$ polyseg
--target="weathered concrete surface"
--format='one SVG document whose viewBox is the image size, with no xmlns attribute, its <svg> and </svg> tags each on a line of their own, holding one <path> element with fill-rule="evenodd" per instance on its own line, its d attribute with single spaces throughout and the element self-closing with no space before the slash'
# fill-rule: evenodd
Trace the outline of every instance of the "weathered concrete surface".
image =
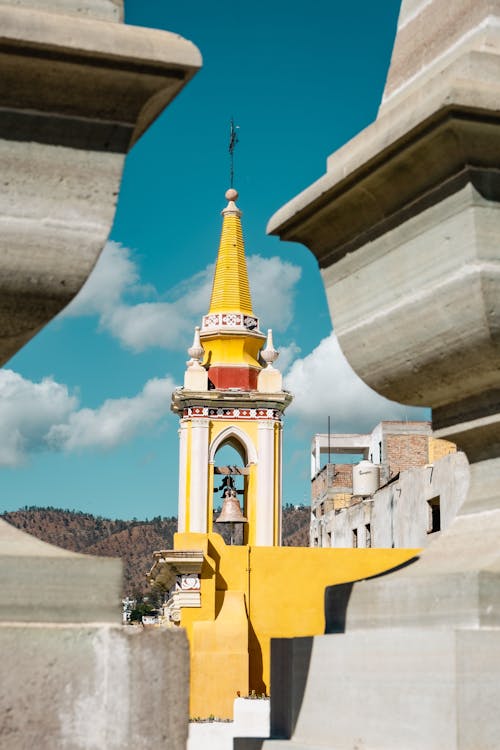
<svg viewBox="0 0 500 750">
<path fill-rule="evenodd" d="M 234 705 L 234 723 L 236 736 L 254 735 L 261 736 L 268 736 L 270 728 L 270 701 L 266 698 L 251 699 L 245 698 L 236 698 Z"/>
<path fill-rule="evenodd" d="M 217 721 L 203 722 L 190 722 L 187 750 L 233 750 L 233 743 L 239 741 L 234 739 L 240 736 L 247 737 L 268 737 L 270 733 L 270 703 L 268 699 L 258 699 L 236 698 L 234 704 L 234 721 L 226 722 Z"/>
<path fill-rule="evenodd" d="M 408 191 L 421 198 L 429 190 L 439 173 L 452 172 L 461 156 L 463 165 L 475 166 L 475 159 L 464 158 L 472 147 L 469 137 L 463 144 L 456 129 L 482 128 L 487 138 L 487 120 L 493 126 L 498 113 L 500 29 L 499 25 L 500 7 L 498 0 L 458 0 L 445 8 L 443 0 L 433 0 L 425 5 L 440 17 L 440 28 L 446 28 L 450 16 L 458 10 L 467 29 L 460 44 L 453 46 L 453 56 L 437 57 L 438 67 L 419 68 L 419 76 L 405 80 L 407 85 L 415 84 L 410 91 L 394 98 L 394 106 L 381 109 L 377 120 L 328 158 L 326 174 L 278 210 L 269 221 L 268 231 L 282 238 L 305 242 L 323 266 L 331 263 L 330 254 L 341 257 L 348 249 L 342 251 L 342 245 L 351 241 L 361 246 L 377 228 L 377 222 L 386 220 L 407 203 Z M 433 29 L 421 26 L 418 35 L 413 35 L 412 44 L 426 50 L 426 32 L 433 33 Z M 429 143 L 436 142 L 437 137 L 443 147 L 435 152 L 438 158 L 426 162 L 426 153 Z M 493 157 L 492 148 L 476 143 L 475 157 L 489 154 Z M 394 177 L 395 183 L 388 179 L 383 180 L 384 190 L 373 190 L 380 182 L 374 178 L 382 175 Z M 402 164 L 398 154 L 402 152 L 424 158 L 406 159 Z M 419 140 L 425 139 L 427 129 L 431 130 L 425 149 L 419 148 Z M 340 206 L 341 197 L 352 189 L 351 199 Z M 440 43 L 446 45 L 450 38 L 447 32 L 440 35 Z M 469 6 L 468 16 L 463 16 L 464 6 Z M 387 77 L 390 81 L 393 69 L 392 63 Z M 489 109 L 488 116 L 482 124 L 481 118 Z M 352 196 L 357 196 L 358 202 L 354 206 Z M 394 168 L 399 161 L 401 170 Z M 359 190 L 365 187 L 364 196 Z M 410 210 L 416 213 L 417 205 Z"/>
<path fill-rule="evenodd" d="M 0 682 L 0 746 L 15 750 L 48 749 L 79 750 L 146 748 L 154 744 L 178 749 L 184 748 L 187 736 L 189 673 L 188 645 L 184 632 L 176 629 L 149 631 L 122 627 L 120 613 L 122 565 L 120 560 L 75 554 L 40 541 L 2 521 L 0 525 L 0 648 L 3 678 Z"/>
<path fill-rule="evenodd" d="M 424 85 L 423 81 L 433 78 L 437 71 L 442 71 L 454 60 L 463 56 L 466 49 L 472 49 L 483 34 L 486 45 L 490 42 L 486 29 L 494 27 L 486 19 L 499 13 L 500 7 L 498 0 L 454 0 L 445 7 L 441 0 L 403 0 L 398 25 L 398 29 L 382 103 L 382 108 L 394 104 L 396 100 L 413 92 Z M 447 81 L 443 81 L 442 85 L 447 86 Z"/>
<path fill-rule="evenodd" d="M 438 68 L 424 69 L 412 84 L 419 87 L 397 97 L 397 105 L 382 108 L 377 121 L 330 158 L 326 175 L 275 214 L 268 229 L 282 238 L 304 242 L 314 252 L 321 265 L 335 329 L 344 353 L 360 376 L 379 393 L 402 402 L 433 406 L 435 423 L 444 438 L 456 439 L 472 461 L 496 455 L 500 446 L 500 425 L 496 414 L 500 405 L 498 332 L 500 328 L 499 262 L 496 240 L 500 227 L 498 165 L 500 149 L 500 4 L 496 1 L 474 3 L 474 12 L 464 16 L 463 23 L 470 30 L 450 56 L 442 59 Z M 428 4 L 444 26 L 459 6 L 463 15 L 471 3 L 459 2 L 450 10 L 439 0 Z M 476 441 L 475 430 L 488 428 L 489 440 Z M 425 48 L 427 38 L 423 30 L 411 43 Z M 467 429 L 453 427 L 467 422 Z"/>
<path fill-rule="evenodd" d="M 0 362 L 4 362 L 71 300 L 88 277 L 107 238 L 113 220 L 125 153 L 198 69 L 202 61 L 196 46 L 172 33 L 116 24 L 115 2 L 29 3 L 24 7 L 0 2 L 0 159 L 2 163 L 2 182 L 0 193 Z M 111 9 L 114 17 L 110 21 L 102 20 L 102 10 Z M 49 8 L 54 11 L 64 6 L 66 13 L 46 12 Z"/>
<path fill-rule="evenodd" d="M 236 750 L 253 750 L 260 747 L 266 750 L 331 748 L 335 750 L 355 750 L 359 748 L 393 750 L 497 750 L 500 722 L 497 706 L 500 698 L 500 630 L 481 631 L 464 629 L 431 631 L 393 629 L 295 640 L 295 650 L 291 642 L 281 644 L 279 659 L 282 672 L 290 681 L 276 699 L 279 704 L 286 695 L 287 705 L 272 707 L 276 717 L 279 708 L 288 715 L 285 722 L 272 725 L 272 741 L 239 740 L 235 744 Z M 293 744 L 277 738 L 293 735 Z M 424 727 L 429 729 L 422 741 Z"/>
<path fill-rule="evenodd" d="M 90 273 L 107 238 L 113 218 L 126 151 L 200 67 L 200 54 L 193 44 L 171 33 L 120 26 L 123 4 L 120 0 L 0 0 L 0 158 L 2 165 L 0 203 L 0 363 L 4 362 L 74 297 Z M 184 748 L 187 740 L 189 658 L 185 634 L 179 631 L 140 632 L 120 625 L 121 561 L 73 554 L 47 545 L 0 521 L 0 653 L 3 667 L 0 685 L 0 746 L 14 750 L 86 750 L 148 748 Z"/>
<path fill-rule="evenodd" d="M 2 655 L 2 678 L 0 685 L 0 745 L 11 750 L 119 750 L 158 747 L 179 750 L 185 748 L 187 737 L 188 675 L 188 653 L 187 640 L 183 631 L 175 629 L 142 632 L 134 628 L 109 625 L 52 625 L 1 623 L 0 628 L 0 651 Z"/>
<path fill-rule="evenodd" d="M 97 19 L 112 21 L 123 21 L 124 12 L 123 5 L 123 0 L 15 0 L 0 0 L 0 5 L 12 5 L 41 10 L 91 17 Z"/>
<path fill-rule="evenodd" d="M 471 181 L 462 189 L 339 261 L 323 273 L 338 338 L 346 356 L 363 379 L 386 396 L 400 401 L 433 405 L 433 425 L 444 429 L 455 423 L 488 415 L 495 409 L 499 398 L 498 379 L 500 352 L 496 332 L 500 324 L 500 296 L 496 287 L 500 272 L 496 237 L 500 227 L 500 205 L 482 194 Z M 458 443 L 472 461 L 496 455 L 499 447 L 495 440 L 482 441 L 481 449 L 463 434 L 459 442 L 453 429 L 438 433 Z M 352 298 L 361 299 L 355 310 L 351 302 Z"/>
<path fill-rule="evenodd" d="M 430 540 L 427 533 L 428 525 L 428 501 L 438 496 L 440 501 L 440 509 L 441 531 L 449 528 L 466 496 L 469 485 L 469 466 L 464 454 L 459 452 L 442 458 L 433 465 L 419 469 L 414 468 L 402 473 L 398 481 L 380 490 L 375 494 L 371 516 L 373 546 L 382 547 L 426 547 Z"/>
<path fill-rule="evenodd" d="M 0 519 L 0 622 L 57 622 L 61 623 L 94 622 L 119 622 L 122 582 L 122 563 L 119 559 L 97 557 L 73 553 L 43 542 L 19 530 Z"/>
<path fill-rule="evenodd" d="M 220 722 L 222 721 L 198 722 L 194 721 L 189 723 L 189 732 L 186 750 L 233 750 L 234 730 L 234 723 L 231 721 Z"/>
<path fill-rule="evenodd" d="M 287 687 L 295 721 L 279 736 L 292 738 L 294 750 L 307 747 L 425 750 L 491 750 L 498 747 L 500 684 L 500 552 L 500 263 L 497 239 L 500 233 L 500 194 L 498 176 L 500 145 L 500 0 L 405 0 L 384 97 L 377 121 L 328 160 L 327 174 L 274 215 L 268 229 L 284 238 L 303 242 L 314 252 L 322 268 L 335 330 L 348 361 L 367 383 L 388 397 L 408 403 L 432 405 L 436 435 L 455 441 L 471 462 L 469 493 L 451 525 L 413 564 L 372 580 L 327 590 L 327 628 L 336 635 L 313 639 L 310 662 L 296 671 L 303 687 L 295 691 Z M 292 644 L 288 649 L 291 664 L 299 658 Z M 282 746 L 264 741 L 263 748 Z"/>
<path fill-rule="evenodd" d="M 462 421 L 472 422 L 485 416 L 492 420 L 490 440 L 476 444 L 473 423 L 467 433 L 447 429 L 438 435 L 459 443 L 472 460 L 492 456 L 498 450 L 499 428 L 497 419 L 491 417 L 500 400 L 498 377 L 500 362 L 498 335 L 500 324 L 500 296 L 497 287 L 500 271 L 496 240 L 500 228 L 495 169 L 475 174 L 465 169 L 452 194 L 444 197 L 453 186 L 445 180 L 442 193 L 434 194 L 434 206 L 428 193 L 419 213 L 411 217 L 400 214 L 401 225 L 385 225 L 386 231 L 353 252 L 347 253 L 345 244 L 335 263 L 322 270 L 335 329 L 344 353 L 360 376 L 373 388 L 387 397 L 407 403 L 434 406 L 434 422 L 443 429 Z M 442 165 L 448 151 L 442 142 L 438 152 L 423 150 L 421 154 L 408 154 L 408 161 L 398 163 L 392 175 L 378 175 L 377 193 L 385 196 L 381 205 L 376 203 L 374 188 L 355 182 L 349 194 L 332 204 L 332 217 L 318 213 L 314 238 L 331 246 L 339 237 L 334 230 L 352 230 L 351 212 L 376 224 L 387 210 L 383 203 L 392 191 L 400 197 L 416 186 L 415 171 L 430 174 L 433 163 Z M 404 187 L 395 182 L 396 171 L 406 181 Z M 454 137 L 462 150 L 463 141 L 457 131 Z M 475 137 L 476 144 L 485 143 L 478 132 Z M 500 150 L 499 129 L 495 136 Z M 462 356 L 466 347 L 471 356 Z M 346 201 L 350 201 L 348 211 L 344 211 Z"/>
</svg>

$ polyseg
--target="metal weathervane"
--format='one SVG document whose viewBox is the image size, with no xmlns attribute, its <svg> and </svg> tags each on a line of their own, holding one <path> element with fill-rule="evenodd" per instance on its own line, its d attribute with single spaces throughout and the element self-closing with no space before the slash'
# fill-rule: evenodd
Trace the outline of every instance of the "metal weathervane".
<svg viewBox="0 0 500 750">
<path fill-rule="evenodd" d="M 239 142 L 237 131 L 239 128 L 239 126 L 235 126 L 233 118 L 231 118 L 230 123 L 230 136 L 229 143 L 230 165 L 230 188 L 233 188 L 234 176 L 234 152 L 236 144 Z"/>
</svg>

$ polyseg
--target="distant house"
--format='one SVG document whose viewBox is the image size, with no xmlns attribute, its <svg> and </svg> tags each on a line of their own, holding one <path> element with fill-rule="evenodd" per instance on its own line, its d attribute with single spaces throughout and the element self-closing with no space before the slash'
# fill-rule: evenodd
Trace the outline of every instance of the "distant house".
<svg viewBox="0 0 500 750">
<path fill-rule="evenodd" d="M 143 615 L 142 616 L 142 622 L 143 626 L 154 626 L 160 624 L 160 617 L 158 611 L 152 611 L 148 613 Z"/>
<path fill-rule="evenodd" d="M 136 600 L 131 598 L 127 596 L 122 601 L 122 624 L 129 624 L 131 620 L 131 614 L 133 610 L 136 606 Z"/>
<path fill-rule="evenodd" d="M 450 524 L 465 496 L 468 484 L 468 463 L 463 453 L 457 453 L 454 443 L 433 438 L 430 422 L 405 422 L 386 421 L 379 423 L 370 434 L 318 434 L 312 439 L 311 464 L 311 502 L 310 547 L 358 548 L 375 547 L 381 548 L 424 547 L 438 533 Z M 332 457 L 346 456 L 351 463 L 330 462 Z M 326 453 L 328 461 L 322 466 L 322 458 Z"/>
</svg>

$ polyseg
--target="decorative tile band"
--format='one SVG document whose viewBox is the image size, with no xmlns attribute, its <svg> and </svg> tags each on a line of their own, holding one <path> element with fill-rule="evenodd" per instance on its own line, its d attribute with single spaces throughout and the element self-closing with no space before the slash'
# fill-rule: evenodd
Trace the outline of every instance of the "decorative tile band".
<svg viewBox="0 0 500 750">
<path fill-rule="evenodd" d="M 249 331 L 258 331 L 259 326 L 259 322 L 258 318 L 240 313 L 214 313 L 203 316 L 202 327 L 203 331 L 216 328 L 237 328 Z"/>
<path fill-rule="evenodd" d="M 282 415 L 280 411 L 275 409 L 261 408 L 228 408 L 198 407 L 188 407 L 183 410 L 183 417 L 196 418 L 225 419 L 247 420 L 266 419 L 281 421 Z"/>
</svg>

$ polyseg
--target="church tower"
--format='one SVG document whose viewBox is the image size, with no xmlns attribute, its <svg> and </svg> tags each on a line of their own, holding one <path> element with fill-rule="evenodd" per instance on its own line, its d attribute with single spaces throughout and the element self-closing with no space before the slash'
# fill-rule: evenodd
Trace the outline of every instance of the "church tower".
<svg viewBox="0 0 500 750">
<path fill-rule="evenodd" d="M 201 328 L 196 328 L 182 388 L 177 388 L 172 397 L 172 410 L 180 416 L 179 492 L 178 532 L 211 533 L 213 523 L 214 493 L 222 491 L 222 496 L 240 502 L 244 545 L 275 546 L 281 543 L 282 460 L 282 421 L 284 411 L 292 399 L 291 394 L 283 390 L 281 373 L 273 366 L 278 354 L 273 345 L 271 329 L 266 336 L 259 330 L 259 321 L 253 311 L 246 263 L 240 211 L 236 204 L 238 192 L 230 188 L 225 195 L 229 205 L 222 211 L 223 221 L 209 310 L 203 318 Z M 228 445 L 240 459 L 239 465 L 221 466 L 217 456 Z"/>
</svg>

